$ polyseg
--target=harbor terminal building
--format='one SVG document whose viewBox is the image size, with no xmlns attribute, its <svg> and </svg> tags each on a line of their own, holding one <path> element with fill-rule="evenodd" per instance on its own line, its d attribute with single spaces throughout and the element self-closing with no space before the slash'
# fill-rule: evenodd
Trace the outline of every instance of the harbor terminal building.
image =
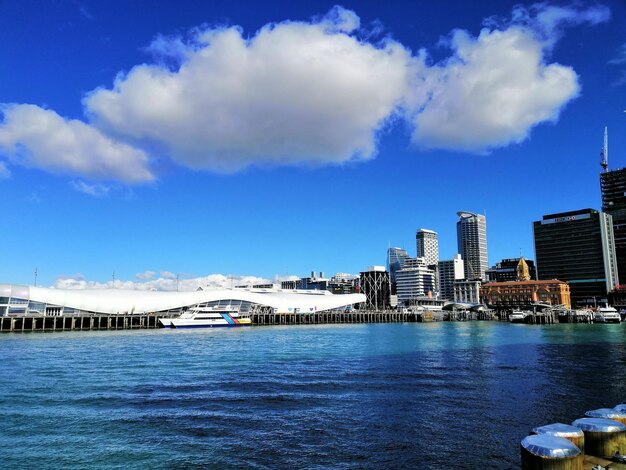
<svg viewBox="0 0 626 470">
<path fill-rule="evenodd" d="M 355 305 L 366 301 L 365 295 L 358 293 L 336 295 L 328 291 L 285 291 L 273 289 L 228 289 L 200 290 L 189 292 L 143 291 L 139 290 L 103 289 L 68 290 L 20 285 L 0 284 L 0 316 L 11 315 L 37 315 L 54 316 L 67 315 L 162 314 L 173 315 L 184 312 L 193 307 L 212 307 L 233 309 L 243 314 L 262 313 L 302 314 L 326 311 L 351 309 Z"/>
</svg>

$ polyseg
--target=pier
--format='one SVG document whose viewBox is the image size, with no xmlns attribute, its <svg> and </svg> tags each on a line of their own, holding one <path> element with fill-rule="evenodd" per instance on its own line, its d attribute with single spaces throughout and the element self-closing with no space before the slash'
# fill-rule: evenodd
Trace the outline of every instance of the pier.
<svg viewBox="0 0 626 470">
<path fill-rule="evenodd" d="M 139 329 L 153 329 L 159 327 L 157 315 L 147 314 L 149 315 L 95 315 L 67 316 L 8 316 L 0 317 L 0 333 L 5 332 L 48 332 L 110 330 Z"/>
<path fill-rule="evenodd" d="M 299 314 L 255 313 L 250 315 L 253 325 L 279 325 L 288 324 L 292 325 L 311 324 L 363 323 L 388 323 L 432 321 L 432 312 L 414 313 L 404 313 L 392 310 L 384 311 L 376 311 L 356 310 L 351 312 L 326 312 Z"/>
</svg>

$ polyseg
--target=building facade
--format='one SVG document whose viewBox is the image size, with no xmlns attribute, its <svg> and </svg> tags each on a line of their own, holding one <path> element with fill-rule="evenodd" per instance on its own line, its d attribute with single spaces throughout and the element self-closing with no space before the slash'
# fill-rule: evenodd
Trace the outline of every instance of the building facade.
<svg viewBox="0 0 626 470">
<path fill-rule="evenodd" d="M 613 228 L 615 243 L 615 248 L 617 263 L 618 278 L 621 283 L 626 284 L 626 167 L 618 170 L 608 171 L 600 175 L 602 199 L 602 211 L 611 215 L 613 220 Z"/>
<path fill-rule="evenodd" d="M 343 309 L 366 301 L 365 295 L 360 294 L 334 295 L 327 291 L 308 291 L 292 292 L 273 289 L 224 289 L 200 290 L 189 292 L 142 291 L 136 290 L 104 289 L 69 290 L 5 284 L 0 286 L 0 315 L 35 315 L 52 316 L 75 315 L 120 314 L 180 314 L 192 307 L 213 307 L 233 309 L 240 313 L 310 313 L 328 310 Z"/>
<path fill-rule="evenodd" d="M 360 273 L 359 282 L 361 293 L 366 296 L 364 307 L 369 309 L 382 310 L 390 307 L 390 301 L 391 289 L 389 272 L 382 266 L 371 266 L 365 271 Z"/>
<path fill-rule="evenodd" d="M 521 265 L 522 259 L 528 271 L 528 280 L 536 280 L 537 277 L 535 264 L 533 260 L 528 260 L 522 257 L 523 258 L 516 258 L 504 259 L 493 266 L 487 271 L 487 278 L 488 282 L 509 282 L 518 280 L 518 270 L 524 268 Z"/>
<path fill-rule="evenodd" d="M 463 211 L 457 213 L 459 220 L 457 223 L 457 235 L 458 251 L 464 261 L 465 279 L 472 280 L 486 280 L 486 272 L 488 268 L 487 242 L 486 229 L 486 216 Z"/>
<path fill-rule="evenodd" d="M 421 228 L 416 233 L 416 257 L 424 259 L 427 266 L 436 265 L 439 261 L 438 238 L 437 233 L 431 230 Z"/>
<path fill-rule="evenodd" d="M 538 280 L 549 280 L 558 279 L 569 283 L 572 304 L 577 307 L 594 306 L 608 302 L 607 293 L 616 287 L 618 280 L 612 217 L 608 214 L 591 209 L 585 209 L 576 211 L 545 215 L 542 220 L 533 222 L 533 227 Z"/>
<path fill-rule="evenodd" d="M 456 254 L 452 260 L 442 260 L 438 262 L 438 271 L 437 269 L 438 278 L 439 298 L 446 300 L 454 300 L 454 282 L 464 279 L 464 262 L 460 254 Z"/>
<path fill-rule="evenodd" d="M 479 280 L 462 280 L 454 282 L 454 302 L 465 303 L 481 303 L 480 290 L 482 282 Z"/>
<path fill-rule="evenodd" d="M 541 281 L 533 280 L 527 281 L 491 282 L 481 285 L 481 298 L 489 307 L 499 309 L 527 308 L 538 302 L 543 304 L 558 305 L 562 305 L 566 308 L 571 308 L 570 289 L 566 282 L 558 280 L 545 280 Z"/>
<path fill-rule="evenodd" d="M 409 302 L 419 297 L 432 297 L 435 287 L 435 270 L 429 269 L 424 258 L 409 258 L 405 260 L 403 269 L 397 271 L 396 276 L 398 303 L 399 306 L 409 305 Z"/>
<path fill-rule="evenodd" d="M 399 247 L 389 247 L 387 255 L 387 261 L 388 265 L 387 268 L 390 274 L 390 278 L 392 287 L 392 294 L 396 294 L 396 277 L 395 279 L 396 272 L 402 268 L 406 259 L 409 258 L 408 252 L 404 249 Z"/>
</svg>

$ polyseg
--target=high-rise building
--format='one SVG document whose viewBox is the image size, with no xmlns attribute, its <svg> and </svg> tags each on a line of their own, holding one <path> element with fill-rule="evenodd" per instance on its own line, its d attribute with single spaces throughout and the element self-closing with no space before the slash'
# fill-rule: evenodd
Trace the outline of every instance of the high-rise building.
<svg viewBox="0 0 626 470">
<path fill-rule="evenodd" d="M 391 280 L 393 293 L 395 293 L 395 281 L 396 283 L 395 275 L 398 270 L 402 269 L 404 262 L 409 256 L 406 250 L 402 248 L 396 247 L 391 247 L 388 249 L 387 260 L 388 264 L 387 268 L 390 274 L 390 278 Z"/>
<path fill-rule="evenodd" d="M 462 211 L 457 213 L 460 218 L 457 224 L 457 236 L 458 250 L 464 262 L 465 278 L 468 280 L 475 280 L 479 279 L 486 280 L 486 272 L 488 268 L 486 225 L 486 216 L 469 212 Z"/>
<path fill-rule="evenodd" d="M 464 262 L 460 254 L 456 254 L 452 260 L 442 260 L 438 262 L 438 276 L 439 298 L 446 300 L 454 300 L 454 282 L 464 279 Z"/>
<path fill-rule="evenodd" d="M 612 219 L 611 215 L 591 209 L 585 209 L 576 211 L 544 215 L 542 220 L 533 223 L 538 280 L 549 280 L 556 279 L 569 282 L 572 304 L 576 306 L 593 306 L 607 302 L 607 293 L 617 285 L 618 281 Z"/>
<path fill-rule="evenodd" d="M 416 233 L 416 240 L 417 258 L 424 258 L 427 266 L 436 265 L 439 261 L 438 238 L 437 233 L 431 230 L 421 228 Z"/>
<path fill-rule="evenodd" d="M 523 258 L 514 258 L 504 259 L 498 262 L 487 271 L 487 276 L 488 282 L 507 282 L 520 280 L 518 274 L 518 269 L 527 269 L 529 279 L 520 279 L 523 280 L 536 280 L 536 270 L 534 261 L 526 259 L 522 257 Z"/>
<path fill-rule="evenodd" d="M 366 295 L 365 308 L 372 309 L 380 310 L 389 308 L 390 302 L 390 280 L 389 275 L 384 266 L 371 266 L 365 271 L 360 273 L 359 281 L 361 292 Z"/>
<path fill-rule="evenodd" d="M 626 167 L 618 170 L 608 171 L 600 175 L 602 198 L 602 210 L 612 216 L 616 256 L 618 268 L 618 278 L 621 283 L 626 283 Z"/>
<path fill-rule="evenodd" d="M 396 272 L 396 281 L 398 301 L 398 305 L 408 305 L 410 300 L 413 300 L 419 297 L 432 296 L 435 288 L 435 270 L 429 269 L 424 258 L 407 258 L 402 269 Z"/>
</svg>

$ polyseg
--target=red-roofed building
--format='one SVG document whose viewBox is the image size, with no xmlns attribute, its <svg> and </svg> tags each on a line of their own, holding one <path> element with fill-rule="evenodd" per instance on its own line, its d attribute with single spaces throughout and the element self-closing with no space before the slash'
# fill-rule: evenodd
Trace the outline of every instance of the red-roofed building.
<svg viewBox="0 0 626 470">
<path fill-rule="evenodd" d="M 528 306 L 536 302 L 553 305 L 563 305 L 567 308 L 571 308 L 570 290 L 569 286 L 566 282 L 558 280 L 528 280 L 526 281 L 498 282 L 485 283 L 481 287 L 480 296 L 483 302 L 492 308 L 501 309 L 516 308 Z"/>
</svg>

